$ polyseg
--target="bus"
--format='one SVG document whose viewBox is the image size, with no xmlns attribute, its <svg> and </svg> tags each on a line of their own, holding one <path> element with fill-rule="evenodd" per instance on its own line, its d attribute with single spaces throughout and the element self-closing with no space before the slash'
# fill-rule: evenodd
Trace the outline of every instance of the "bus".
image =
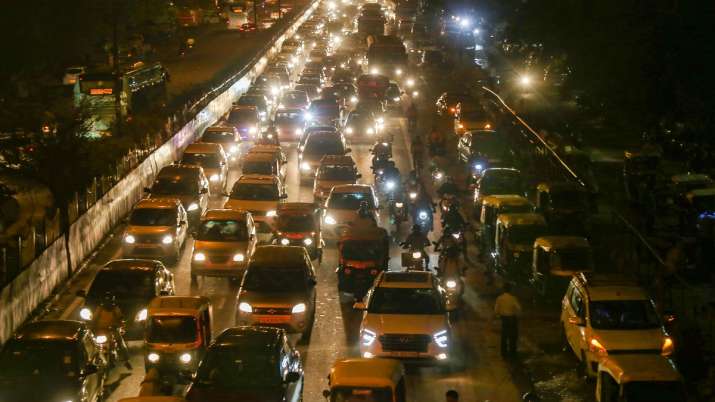
<svg viewBox="0 0 715 402">
<path fill-rule="evenodd" d="M 76 105 L 86 103 L 94 120 L 92 126 L 91 135 L 96 136 L 111 134 L 111 129 L 116 117 L 115 105 L 117 97 L 115 91 L 119 90 L 120 112 L 122 117 L 126 117 L 149 110 L 156 106 L 163 106 L 166 101 L 166 88 L 167 74 L 165 69 L 159 62 L 146 64 L 140 62 L 116 75 L 111 71 L 90 71 L 81 75 L 74 86 L 74 97 Z"/>
</svg>

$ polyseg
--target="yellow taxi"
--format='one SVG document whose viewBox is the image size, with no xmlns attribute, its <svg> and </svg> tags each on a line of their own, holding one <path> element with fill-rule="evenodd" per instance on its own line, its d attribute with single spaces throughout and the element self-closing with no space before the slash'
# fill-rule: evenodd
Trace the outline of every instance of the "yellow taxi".
<svg viewBox="0 0 715 402">
<path fill-rule="evenodd" d="M 273 221 L 277 214 L 278 204 L 288 196 L 283 191 L 283 187 L 278 177 L 266 175 L 242 175 L 236 182 L 233 187 L 228 199 L 222 207 L 226 209 L 243 210 L 250 212 L 253 218 L 261 241 L 271 241 L 273 230 Z"/>
<path fill-rule="evenodd" d="M 323 218 L 323 234 L 328 238 L 338 238 L 341 234 L 347 230 L 349 225 L 357 219 L 358 215 L 358 210 L 362 202 L 367 202 L 368 207 L 373 213 L 374 217 L 379 226 L 380 219 L 378 199 L 371 185 L 362 184 L 352 184 L 350 185 L 339 185 L 333 187 L 325 203 Z"/>
<path fill-rule="evenodd" d="M 223 148 L 220 144 L 199 142 L 188 145 L 184 151 L 181 161 L 182 164 L 191 165 L 197 165 L 202 167 L 206 176 L 208 177 L 211 190 L 220 193 L 224 191 L 226 184 L 228 173 L 228 160 Z"/>
<path fill-rule="evenodd" d="M 399 361 L 392 359 L 377 359 L 351 358 L 336 361 L 332 367 L 328 379 L 328 384 L 330 388 L 323 391 L 323 396 L 331 402 L 359 400 L 357 401 L 367 401 L 402 402 L 407 401 L 406 392 L 404 367 Z"/>
<path fill-rule="evenodd" d="M 185 241 L 188 230 L 187 214 L 180 200 L 172 198 L 152 198 L 139 201 L 135 206 L 128 219 L 127 225 L 122 236 L 122 253 L 125 258 L 136 257 L 158 257 L 168 258 L 174 261 L 178 260 L 180 253 Z"/>
<path fill-rule="evenodd" d="M 314 199 L 317 201 L 324 201 L 334 186 L 348 184 L 355 184 L 361 176 L 358 172 L 355 162 L 351 156 L 345 155 L 325 155 L 321 160 L 315 177 L 313 189 Z"/>
<path fill-rule="evenodd" d="M 465 103 L 460 102 L 456 107 L 454 129 L 455 133 L 460 136 L 469 131 L 482 130 L 489 130 L 493 128 L 493 124 L 490 117 L 485 109 L 480 104 L 471 102 Z"/>
</svg>

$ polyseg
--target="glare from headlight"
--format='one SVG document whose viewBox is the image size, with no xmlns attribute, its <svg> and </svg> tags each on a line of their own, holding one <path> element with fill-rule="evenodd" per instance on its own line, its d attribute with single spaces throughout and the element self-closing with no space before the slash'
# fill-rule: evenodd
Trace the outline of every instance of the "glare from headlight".
<svg viewBox="0 0 715 402">
<path fill-rule="evenodd" d="M 134 236 L 129 234 L 124 237 L 124 242 L 130 244 L 134 244 L 136 240 Z"/>
<path fill-rule="evenodd" d="M 301 170 L 306 171 L 310 171 L 311 169 L 310 163 L 304 162 L 302 163 L 301 164 Z"/>
<path fill-rule="evenodd" d="M 79 314 L 82 319 L 88 321 L 92 319 L 93 315 L 90 309 L 86 307 L 85 307 L 80 310 Z"/>
<path fill-rule="evenodd" d="M 443 330 L 434 334 L 433 337 L 434 340 L 437 345 L 442 348 L 446 348 L 448 345 L 448 337 L 447 330 Z"/>
<path fill-rule="evenodd" d="M 446 287 L 449 289 L 455 289 L 457 285 L 456 281 L 454 280 L 450 280 L 446 281 Z"/>
<path fill-rule="evenodd" d="M 418 91 L 413 91 L 412 93 L 412 97 L 414 98 L 418 97 L 419 93 Z"/>
<path fill-rule="evenodd" d="M 394 189 L 395 187 L 395 183 L 392 181 L 388 181 L 386 184 L 387 189 L 390 190 Z"/>
<path fill-rule="evenodd" d="M 402 70 L 399 68 L 395 70 L 395 74 L 399 76 L 402 74 Z"/>
<path fill-rule="evenodd" d="M 295 128 L 295 135 L 301 135 L 303 134 L 303 130 L 301 128 L 297 128 L 296 130 Z"/>
<path fill-rule="evenodd" d="M 147 361 L 148 359 L 151 363 L 155 363 L 159 361 L 160 360 L 160 356 L 156 353 L 149 353 L 147 356 Z"/>
<path fill-rule="evenodd" d="M 380 73 L 379 69 L 377 68 L 372 68 L 370 71 L 371 74 L 376 75 Z"/>
<path fill-rule="evenodd" d="M 368 329 L 363 329 L 361 332 L 361 343 L 365 346 L 369 346 L 374 342 L 377 337 L 376 333 Z"/>
<path fill-rule="evenodd" d="M 307 246 L 309 246 L 313 244 L 313 240 L 309 238 L 305 238 L 307 239 L 304 239 L 303 243 Z"/>
<path fill-rule="evenodd" d="M 234 153 L 238 151 L 238 146 L 234 145 L 232 145 L 229 150 L 229 153 Z"/>
<path fill-rule="evenodd" d="M 400 97 L 394 97 L 393 100 L 394 102 L 398 102 L 400 101 Z"/>
<path fill-rule="evenodd" d="M 212 174 L 210 177 L 210 181 L 215 182 L 219 181 L 220 179 L 220 175 L 218 174 Z"/>
<path fill-rule="evenodd" d="M 194 211 L 199 209 L 199 206 L 196 202 L 192 203 L 188 206 L 187 211 Z"/>
<path fill-rule="evenodd" d="M 197 252 L 194 256 L 194 261 L 201 262 L 202 262 L 206 260 L 206 256 L 205 254 L 201 252 Z"/>
<path fill-rule="evenodd" d="M 480 171 L 483 169 L 483 165 L 479 163 L 478 163 L 474 165 L 475 170 Z"/>
<path fill-rule="evenodd" d="M 417 198 L 417 193 L 415 192 L 410 192 L 409 194 L 409 198 L 414 200 L 415 199 Z"/>
<path fill-rule="evenodd" d="M 396 202 L 395 205 L 397 208 L 401 208 L 403 207 L 403 203 L 401 202 Z"/>
<path fill-rule="evenodd" d="M 356 96 L 351 96 L 350 101 L 352 103 L 357 103 L 358 99 Z"/>
<path fill-rule="evenodd" d="M 180 356 L 180 361 L 185 364 L 191 363 L 192 357 L 189 353 L 185 353 Z"/>
<path fill-rule="evenodd" d="M 346 133 L 349 134 L 353 134 L 354 131 L 352 127 L 347 127 L 346 129 Z"/>
<path fill-rule="evenodd" d="M 164 244 L 171 244 L 173 241 L 173 237 L 171 235 L 167 235 L 163 237 L 162 242 Z"/>
<path fill-rule="evenodd" d="M 106 343 L 108 339 L 107 340 L 107 336 L 103 335 L 97 335 L 95 339 L 96 343 L 101 345 Z"/>
<path fill-rule="evenodd" d="M 239 309 L 241 312 L 248 313 L 252 313 L 253 311 L 252 306 L 249 304 L 245 302 L 241 302 L 239 305 Z"/>
<path fill-rule="evenodd" d="M 140 322 L 145 321 L 147 318 L 148 314 L 148 310 L 145 308 L 143 308 L 137 313 L 135 317 L 135 321 Z"/>
<path fill-rule="evenodd" d="M 413 260 L 414 259 L 418 259 L 422 257 L 422 253 L 420 251 L 416 251 L 412 253 Z"/>
<path fill-rule="evenodd" d="M 233 261 L 236 262 L 243 262 L 245 259 L 244 255 L 242 253 L 238 253 L 233 256 Z"/>
<path fill-rule="evenodd" d="M 409 88 L 410 87 L 414 86 L 415 82 L 414 79 L 410 78 L 411 79 L 407 79 L 406 84 Z"/>
<path fill-rule="evenodd" d="M 290 240 L 286 238 L 282 238 L 284 239 L 281 239 L 281 245 L 286 246 L 288 246 L 290 244 Z"/>
<path fill-rule="evenodd" d="M 304 116 L 304 119 L 308 121 L 312 120 L 313 117 L 311 113 L 307 112 L 306 112 Z"/>
<path fill-rule="evenodd" d="M 428 216 L 428 214 L 426 212 L 422 211 L 419 214 L 419 218 L 422 220 L 426 220 Z"/>
<path fill-rule="evenodd" d="M 374 134 L 374 129 L 372 128 L 368 128 L 367 130 L 367 134 L 372 135 Z"/>
<path fill-rule="evenodd" d="M 293 306 L 292 310 L 292 314 L 296 314 L 303 313 L 306 311 L 306 304 L 304 303 L 300 303 Z"/>
<path fill-rule="evenodd" d="M 277 214 L 276 210 L 271 210 L 266 212 L 266 217 L 275 217 Z"/>
<path fill-rule="evenodd" d="M 333 225 L 337 223 L 337 222 L 333 217 L 328 215 L 329 216 L 326 216 L 324 220 L 326 224 L 331 225 Z"/>
<path fill-rule="evenodd" d="M 253 126 L 249 128 L 249 133 L 251 134 L 255 134 L 257 131 L 257 127 Z"/>
</svg>

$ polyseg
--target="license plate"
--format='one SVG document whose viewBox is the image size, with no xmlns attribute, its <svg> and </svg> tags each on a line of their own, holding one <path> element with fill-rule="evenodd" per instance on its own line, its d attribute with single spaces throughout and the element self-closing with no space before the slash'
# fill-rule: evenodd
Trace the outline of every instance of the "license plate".
<svg viewBox="0 0 715 402">
<path fill-rule="evenodd" d="M 257 321 L 260 323 L 275 324 L 279 324 L 286 323 L 290 321 L 290 317 L 286 316 L 264 316 L 260 317 L 257 317 Z"/>
</svg>

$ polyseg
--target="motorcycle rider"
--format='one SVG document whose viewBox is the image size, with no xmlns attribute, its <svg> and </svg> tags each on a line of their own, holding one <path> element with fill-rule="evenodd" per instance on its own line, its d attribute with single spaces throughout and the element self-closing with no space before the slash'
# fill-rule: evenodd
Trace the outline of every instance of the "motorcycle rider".
<svg viewBox="0 0 715 402">
<path fill-rule="evenodd" d="M 453 204 L 442 215 L 442 225 L 445 229 L 444 230 L 445 236 L 449 231 L 451 237 L 451 234 L 457 232 L 461 232 L 461 239 L 460 239 L 465 260 L 468 260 L 467 245 L 467 240 L 464 232 L 466 227 L 468 226 L 468 223 L 461 213 L 458 206 Z"/>
<path fill-rule="evenodd" d="M 411 232 L 404 241 L 400 244 L 404 249 L 415 250 L 419 250 L 422 254 L 424 262 L 424 266 L 428 268 L 429 261 L 429 257 L 425 250 L 430 244 L 429 240 L 424 232 L 423 234 L 420 226 L 416 224 L 413 224 Z"/>
<path fill-rule="evenodd" d="M 437 190 L 437 192 L 440 197 L 451 196 L 455 197 L 459 194 L 459 189 L 456 184 L 454 180 L 451 176 L 446 176 L 443 182 Z"/>
<path fill-rule="evenodd" d="M 392 188 L 387 188 L 388 192 L 393 193 L 399 190 L 399 186 L 401 185 L 400 171 L 395 165 L 394 161 L 390 161 L 384 166 L 380 181 L 384 183 L 390 181 L 394 182 Z"/>
<path fill-rule="evenodd" d="M 118 355 L 125 361 L 125 366 L 128 370 L 132 370 L 127 346 L 121 333 L 124 319 L 121 311 L 117 305 L 115 296 L 108 291 L 103 297 L 95 316 L 94 325 L 94 329 L 106 329 L 111 331 L 116 342 Z"/>
<path fill-rule="evenodd" d="M 383 233 L 383 250 L 389 250 L 389 240 L 387 231 L 385 229 L 378 226 L 374 214 L 367 201 L 362 201 L 357 211 L 359 218 L 349 224 L 354 228 L 359 229 L 363 229 L 366 231 L 379 231 Z"/>
</svg>

